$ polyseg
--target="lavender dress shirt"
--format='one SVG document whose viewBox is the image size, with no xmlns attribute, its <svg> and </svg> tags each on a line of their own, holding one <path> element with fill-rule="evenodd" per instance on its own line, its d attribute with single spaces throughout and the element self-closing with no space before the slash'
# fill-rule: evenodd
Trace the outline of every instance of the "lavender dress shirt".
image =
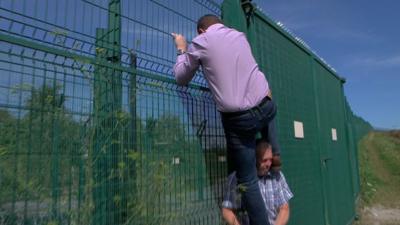
<svg viewBox="0 0 400 225">
<path fill-rule="evenodd" d="M 213 95 L 218 110 L 222 112 L 234 112 L 246 110 L 259 104 L 269 91 L 268 83 L 264 75 L 260 70 L 252 54 L 250 46 L 244 33 L 235 30 L 218 23 L 211 26 L 203 33 L 194 38 L 186 53 L 179 55 L 173 69 L 176 80 L 179 85 L 187 85 L 193 77 L 197 69 L 201 65 L 209 87 Z"/>
</svg>

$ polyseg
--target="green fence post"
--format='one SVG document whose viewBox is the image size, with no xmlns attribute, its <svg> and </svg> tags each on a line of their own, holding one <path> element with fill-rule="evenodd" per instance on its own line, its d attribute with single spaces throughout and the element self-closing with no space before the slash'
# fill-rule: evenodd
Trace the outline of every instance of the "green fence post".
<svg viewBox="0 0 400 225">
<path fill-rule="evenodd" d="M 122 111 L 122 74 L 119 70 L 97 66 L 96 65 L 94 83 L 94 109 L 95 125 L 94 148 L 92 161 L 94 166 L 93 171 L 93 191 L 94 211 L 92 220 L 92 224 L 123 224 L 126 219 L 126 212 L 127 208 L 126 195 L 124 191 L 124 182 L 126 178 L 125 168 L 124 164 L 126 155 L 124 155 L 121 133 L 122 125 L 121 117 Z M 119 0 L 110 0 L 108 11 L 108 29 L 102 28 L 97 28 L 96 33 L 96 58 L 100 59 L 105 59 L 114 64 L 119 65 L 121 61 L 121 8 Z"/>
<path fill-rule="evenodd" d="M 130 122 L 127 134 L 128 138 L 127 145 L 128 143 L 128 154 L 134 153 L 138 153 L 139 150 L 137 144 L 137 133 L 136 120 L 137 116 L 136 109 L 136 90 L 137 92 L 136 84 L 137 86 L 136 78 L 137 60 L 137 56 L 135 52 L 131 50 L 130 55 L 130 66 L 135 72 L 129 74 L 130 81 L 129 92 L 129 102 L 130 118 Z M 137 199 L 137 191 L 136 184 L 137 186 L 136 172 L 137 174 L 136 167 L 137 159 L 131 159 L 126 159 L 128 171 L 127 179 L 125 183 L 125 188 L 129 188 L 125 194 L 125 198 L 123 199 L 127 211 L 128 209 L 128 204 L 127 200 L 129 195 L 130 196 L 129 200 L 134 201 Z M 131 193 L 128 195 L 128 191 Z"/>
</svg>

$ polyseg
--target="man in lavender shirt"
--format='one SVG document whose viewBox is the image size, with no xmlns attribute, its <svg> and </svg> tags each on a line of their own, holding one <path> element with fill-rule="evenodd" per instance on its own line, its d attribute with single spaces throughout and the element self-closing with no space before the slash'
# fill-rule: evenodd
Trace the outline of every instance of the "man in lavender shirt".
<svg viewBox="0 0 400 225">
<path fill-rule="evenodd" d="M 172 33 L 178 52 L 177 60 L 173 69 L 176 80 L 179 85 L 186 85 L 190 82 L 199 66 L 202 66 L 203 72 L 216 103 L 217 108 L 220 112 L 226 138 L 228 151 L 228 159 L 233 165 L 229 172 L 236 171 L 238 183 L 246 189 L 242 196 L 244 204 L 247 210 L 251 225 L 269 225 L 266 210 L 258 185 L 255 150 L 256 144 L 256 133 L 261 132 L 263 138 L 270 142 L 275 156 L 279 159 L 280 152 L 275 130 L 274 119 L 276 112 L 276 106 L 269 96 L 270 92 L 267 80 L 259 68 L 252 54 L 250 46 L 246 38 L 245 34 L 224 26 L 219 18 L 213 15 L 205 15 L 198 20 L 197 31 L 199 35 L 195 37 L 189 47 L 184 37 L 179 34 Z"/>
</svg>

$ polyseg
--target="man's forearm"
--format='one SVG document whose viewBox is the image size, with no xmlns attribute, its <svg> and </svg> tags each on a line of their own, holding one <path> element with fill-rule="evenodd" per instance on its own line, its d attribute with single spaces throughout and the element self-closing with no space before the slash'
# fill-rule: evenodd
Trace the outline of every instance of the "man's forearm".
<svg viewBox="0 0 400 225">
<path fill-rule="evenodd" d="M 275 222 L 275 225 L 286 225 L 288 223 L 290 211 L 289 209 L 289 205 L 287 204 L 286 204 L 280 208 L 278 215 Z"/>
<path fill-rule="evenodd" d="M 222 211 L 222 215 L 224 220 L 230 225 L 240 225 L 240 224 L 236 216 L 233 211 L 229 209 L 223 208 Z"/>
</svg>

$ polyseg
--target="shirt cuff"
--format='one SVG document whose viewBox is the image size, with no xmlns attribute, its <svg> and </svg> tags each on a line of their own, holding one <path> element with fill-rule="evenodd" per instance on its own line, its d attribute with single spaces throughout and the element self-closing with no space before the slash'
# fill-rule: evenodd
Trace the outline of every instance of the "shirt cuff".
<svg viewBox="0 0 400 225">
<path fill-rule="evenodd" d="M 184 53 L 179 55 L 177 55 L 177 62 L 182 62 L 186 60 L 186 56 L 187 52 Z"/>
<path fill-rule="evenodd" d="M 232 208 L 234 208 L 232 202 L 230 201 L 223 201 L 222 204 L 222 208 L 234 209 Z"/>
</svg>

